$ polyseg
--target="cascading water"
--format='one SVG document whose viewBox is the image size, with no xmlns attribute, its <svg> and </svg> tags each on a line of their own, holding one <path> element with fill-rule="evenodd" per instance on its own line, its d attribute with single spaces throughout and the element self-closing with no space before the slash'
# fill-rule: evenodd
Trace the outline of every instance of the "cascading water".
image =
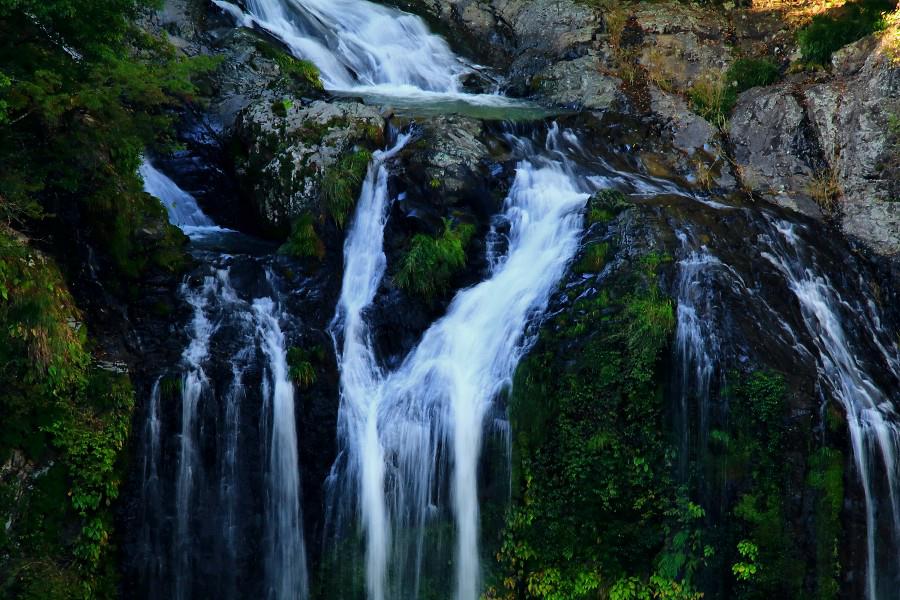
<svg viewBox="0 0 900 600">
<path fill-rule="evenodd" d="M 441 509 L 440 489 L 450 483 L 450 506 L 455 522 L 456 597 L 462 600 L 476 599 L 480 592 L 478 466 L 486 415 L 494 399 L 510 384 L 511 376 L 527 344 L 524 333 L 527 322 L 540 315 L 577 247 L 582 221 L 581 210 L 589 196 L 587 180 L 577 177 L 556 145 L 561 134 L 555 127 L 548 135 L 546 150 L 531 149 L 518 164 L 516 176 L 495 228 L 508 227 L 506 254 L 496 260 L 486 281 L 460 292 L 450 305 L 445 316 L 427 329 L 419 344 L 393 373 L 378 366 L 365 316 L 384 273 L 384 255 L 381 247 L 387 199 L 385 159 L 407 141 L 402 137 L 390 152 L 377 158 L 369 172 L 345 248 L 345 277 L 334 325 L 342 377 L 342 399 L 339 434 L 345 460 L 342 472 L 335 472 L 338 503 L 356 498 L 366 537 L 367 590 L 371 599 L 418 597 L 425 529 Z"/>
<path fill-rule="evenodd" d="M 881 573 L 897 573 L 900 563 L 900 473 L 896 459 L 900 448 L 900 429 L 895 408 L 900 388 L 900 352 L 882 328 L 874 302 L 842 297 L 828 277 L 821 273 L 796 232 L 795 225 L 782 220 L 772 220 L 768 231 L 762 237 L 769 247 L 762 255 L 782 273 L 799 304 L 806 329 L 816 348 L 822 384 L 845 409 L 850 434 L 853 454 L 865 498 L 867 544 L 866 591 L 869 600 L 888 598 L 896 593 L 896 582 L 890 577 L 881 577 Z M 871 336 L 871 347 L 864 351 L 859 342 L 845 327 L 845 313 L 848 309 L 858 325 L 862 321 L 867 336 Z M 891 379 L 892 387 L 886 388 L 873 376 L 872 367 Z M 873 365 L 867 365 L 862 358 L 864 352 L 878 361 Z M 885 487 L 887 494 L 878 494 Z M 879 531 L 886 524 L 889 530 Z"/>
<path fill-rule="evenodd" d="M 240 25 L 260 27 L 283 42 L 296 56 L 312 61 L 318 68 L 326 88 L 336 91 L 381 95 L 396 98 L 453 98 L 476 104 L 511 105 L 512 101 L 502 96 L 490 94 L 463 94 L 461 87 L 461 78 L 478 70 L 454 54 L 444 39 L 432 33 L 420 17 L 364 0 L 247 0 L 246 13 L 234 4 L 225 0 L 214 0 L 215 4 L 234 17 Z"/>
<path fill-rule="evenodd" d="M 152 598 L 237 597 L 258 596 L 281 600 L 303 600 L 308 597 L 307 565 L 303 532 L 294 391 L 287 364 L 287 342 L 280 305 L 280 284 L 264 258 L 204 250 L 198 246 L 194 254 L 201 266 L 181 287 L 181 296 L 192 311 L 187 345 L 182 355 L 178 391 L 181 412 L 176 422 L 166 422 L 160 405 L 163 398 L 161 377 L 151 389 L 144 449 L 144 557 L 142 593 Z M 197 243 L 217 236 L 221 244 L 239 249 L 247 246 L 238 233 L 218 228 L 199 208 L 193 198 L 146 162 L 141 169 L 148 193 L 157 194 L 167 208 L 172 222 L 185 230 Z M 170 491 L 159 484 L 164 472 L 175 482 Z M 261 499 L 245 494 L 248 489 L 264 489 Z M 168 440 L 177 434 L 177 441 L 167 453 Z M 163 552 L 162 541 L 168 537 L 170 553 Z M 257 529 L 257 539 L 247 539 Z M 234 284 L 235 272 L 242 282 Z"/>
<path fill-rule="evenodd" d="M 900 547 L 900 475 L 896 461 L 900 447 L 900 429 L 895 408 L 900 387 L 900 353 L 882 324 L 884 320 L 864 281 L 836 281 L 826 275 L 827 256 L 811 241 L 807 226 L 791 223 L 766 211 L 747 208 L 731 219 L 733 225 L 747 228 L 746 238 L 753 240 L 761 261 L 750 266 L 747 255 L 736 251 L 727 237 L 718 239 L 713 231 L 704 231 L 704 244 L 689 230 L 675 228 L 683 249 L 673 292 L 679 301 L 675 349 L 676 383 L 674 390 L 676 414 L 687 428 L 693 422 L 702 431 L 710 426 L 721 427 L 728 417 L 725 410 L 712 416 L 704 406 L 727 372 L 763 348 L 776 355 L 764 357 L 773 364 L 790 364 L 797 371 L 810 369 L 810 378 L 817 381 L 823 403 L 833 399 L 841 405 L 847 418 L 852 454 L 862 493 L 865 512 L 865 593 L 868 600 L 882 600 L 893 597 L 900 568 L 897 558 Z M 683 453 L 704 452 L 704 440 L 695 438 L 683 442 Z M 796 304 L 783 300 L 792 296 Z"/>
</svg>

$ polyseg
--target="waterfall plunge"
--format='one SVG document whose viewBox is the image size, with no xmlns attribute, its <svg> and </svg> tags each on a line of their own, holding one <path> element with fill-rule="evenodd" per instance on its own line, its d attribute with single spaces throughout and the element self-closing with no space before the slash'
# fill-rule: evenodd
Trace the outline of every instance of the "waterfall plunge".
<svg viewBox="0 0 900 600">
<path fill-rule="evenodd" d="M 495 397 L 510 384 L 512 374 L 526 346 L 525 325 L 541 313 L 577 248 L 583 218 L 580 212 L 589 195 L 556 148 L 560 134 L 555 127 L 548 136 L 546 151 L 530 151 L 517 166 L 516 176 L 499 221 L 509 226 L 507 254 L 492 261 L 494 266 L 486 281 L 458 293 L 442 319 L 434 323 L 398 369 L 387 374 L 377 365 L 364 309 L 371 305 L 384 273 L 385 261 L 382 245 L 387 203 L 387 171 L 383 163 L 407 141 L 402 137 L 388 153 L 377 156 L 369 171 L 345 249 L 345 278 L 333 326 L 342 377 L 342 397 L 339 438 L 342 449 L 348 456 L 346 471 L 333 476 L 346 479 L 338 489 L 355 489 L 366 540 L 367 587 L 370 599 L 417 597 L 420 582 L 424 528 L 441 503 L 434 490 L 442 488 L 440 479 L 449 471 L 450 503 L 456 526 L 456 597 L 460 600 L 475 600 L 480 592 L 478 468 L 485 417 Z M 407 568 L 392 568 L 392 561 L 406 564 Z M 516 141 L 520 149 L 529 144 Z"/>
</svg>

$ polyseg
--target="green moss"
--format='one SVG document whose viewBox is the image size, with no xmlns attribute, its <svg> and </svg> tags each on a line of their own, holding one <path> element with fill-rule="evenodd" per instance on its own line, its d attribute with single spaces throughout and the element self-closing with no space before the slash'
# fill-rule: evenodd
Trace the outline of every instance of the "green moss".
<svg viewBox="0 0 900 600">
<path fill-rule="evenodd" d="M 589 224 L 609 222 L 619 213 L 631 206 L 628 202 L 626 196 L 617 190 L 610 189 L 606 189 L 597 192 L 589 198 L 587 212 L 587 220 Z"/>
<path fill-rule="evenodd" d="M 825 447 L 815 452 L 810 459 L 810 468 L 807 480 L 809 487 L 816 491 L 815 511 L 816 541 L 815 555 L 816 567 L 816 597 L 821 600 L 833 600 L 839 596 L 841 568 L 839 554 L 842 532 L 840 515 L 844 498 L 844 455 L 835 449 Z"/>
<path fill-rule="evenodd" d="M 371 153 L 367 150 L 361 149 L 354 152 L 344 155 L 337 164 L 328 169 L 323 176 L 321 183 L 323 207 L 326 214 L 330 216 L 339 227 L 343 228 L 355 204 L 371 158 Z"/>
<path fill-rule="evenodd" d="M 258 51 L 264 56 L 272 60 L 277 64 L 283 75 L 304 86 L 317 91 L 323 91 L 324 87 L 319 70 L 313 63 L 307 60 L 297 58 L 265 41 L 259 40 L 256 45 Z"/>
<path fill-rule="evenodd" d="M 857 0 L 831 10 L 824 14 L 815 16 L 807 26 L 798 31 L 797 38 L 804 61 L 822 65 L 828 64 L 832 54 L 838 49 L 885 27 L 884 13 L 896 9 L 896 3 L 889 0 Z"/>
<path fill-rule="evenodd" d="M 399 271 L 394 278 L 398 286 L 405 290 L 419 295 L 429 301 L 448 290 L 453 278 L 466 264 L 466 248 L 474 232 L 474 226 L 466 223 L 455 223 L 445 218 L 443 232 L 438 238 L 423 234 L 416 234 L 411 241 L 410 247 L 401 260 Z"/>
<path fill-rule="evenodd" d="M 590 244 L 585 250 L 582 259 L 575 265 L 574 270 L 580 273 L 595 273 L 601 271 L 606 262 L 606 260 L 609 250 L 609 244 L 604 242 Z"/>
<path fill-rule="evenodd" d="M 325 246 L 316 231 L 314 216 L 309 213 L 304 213 L 293 221 L 291 233 L 285 243 L 280 247 L 279 252 L 298 258 L 315 258 L 321 260 L 325 257 Z"/>
</svg>

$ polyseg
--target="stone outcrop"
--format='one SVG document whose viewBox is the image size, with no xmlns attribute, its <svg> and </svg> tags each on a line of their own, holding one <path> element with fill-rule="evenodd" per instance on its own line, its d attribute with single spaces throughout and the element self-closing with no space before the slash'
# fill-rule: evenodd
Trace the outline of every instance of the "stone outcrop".
<svg viewBox="0 0 900 600">
<path fill-rule="evenodd" d="M 335 102 L 315 101 L 307 106 L 286 104 L 282 98 L 268 94 L 238 114 L 236 135 L 246 152 L 238 160 L 237 175 L 245 188 L 245 195 L 251 197 L 263 228 L 274 232 L 287 230 L 292 219 L 305 212 L 318 210 L 323 178 L 328 170 L 335 167 L 342 158 L 364 146 L 379 146 L 382 141 L 384 119 L 378 110 L 357 102 Z"/>
</svg>

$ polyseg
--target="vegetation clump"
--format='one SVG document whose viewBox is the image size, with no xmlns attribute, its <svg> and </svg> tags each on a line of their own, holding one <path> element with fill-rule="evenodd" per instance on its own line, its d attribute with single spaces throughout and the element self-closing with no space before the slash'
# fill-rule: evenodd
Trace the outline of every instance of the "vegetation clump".
<svg viewBox="0 0 900 600">
<path fill-rule="evenodd" d="M 323 206 L 324 210 L 340 228 L 343 228 L 354 206 L 368 167 L 372 154 L 366 149 L 360 149 L 342 156 L 338 163 L 329 168 L 323 175 L 321 185 Z"/>
<path fill-rule="evenodd" d="M 315 219 L 310 212 L 305 212 L 293 221 L 291 232 L 284 244 L 280 247 L 279 252 L 298 258 L 315 258 L 321 261 L 325 255 L 325 247 L 315 228 Z"/>
<path fill-rule="evenodd" d="M 474 233 L 474 226 L 466 223 L 455 223 L 449 219 L 444 219 L 444 231 L 437 237 L 424 234 L 417 234 L 413 237 L 409 249 L 402 259 L 399 271 L 395 277 L 397 285 L 430 301 L 448 289 L 454 275 L 466 265 L 466 248 Z"/>
<path fill-rule="evenodd" d="M 313 385 L 317 380 L 317 373 L 313 362 L 319 358 L 321 348 L 311 351 L 296 347 L 291 347 L 288 351 L 287 356 L 287 360 L 290 376 L 294 383 L 302 389 L 305 389 Z"/>
<path fill-rule="evenodd" d="M 85 326 L 54 262 L 5 229 L 0 231 L 0 365 L 0 413 L 4 414 L 0 435 L 0 463 L 18 453 L 26 464 L 47 464 L 46 470 L 31 475 L 27 484 L 14 477 L 0 481 L 0 517 L 6 526 L 0 538 L 0 554 L 4 562 L 4 577 L 0 582 L 0 596 L 29 598 L 114 597 L 116 590 L 116 566 L 113 557 L 113 520 L 110 506 L 118 496 L 122 473 L 122 453 L 129 435 L 134 398 L 128 375 L 104 371 L 92 365 Z M 16 498 L 7 505 L 2 498 Z"/>
<path fill-rule="evenodd" d="M 842 47 L 886 27 L 887 23 L 885 15 L 896 8 L 896 2 L 889 0 L 858 0 L 833 9 L 826 13 L 813 17 L 810 23 L 798 31 L 797 38 L 804 62 L 822 65 L 828 64 L 832 54 Z"/>
<path fill-rule="evenodd" d="M 737 100 L 738 94 L 753 87 L 769 85 L 778 80 L 780 72 L 778 66 L 767 59 L 742 58 L 735 61 L 727 71 L 710 72 L 698 79 L 690 89 L 688 93 L 694 111 L 721 128 L 725 126 L 726 121 Z"/>
</svg>

